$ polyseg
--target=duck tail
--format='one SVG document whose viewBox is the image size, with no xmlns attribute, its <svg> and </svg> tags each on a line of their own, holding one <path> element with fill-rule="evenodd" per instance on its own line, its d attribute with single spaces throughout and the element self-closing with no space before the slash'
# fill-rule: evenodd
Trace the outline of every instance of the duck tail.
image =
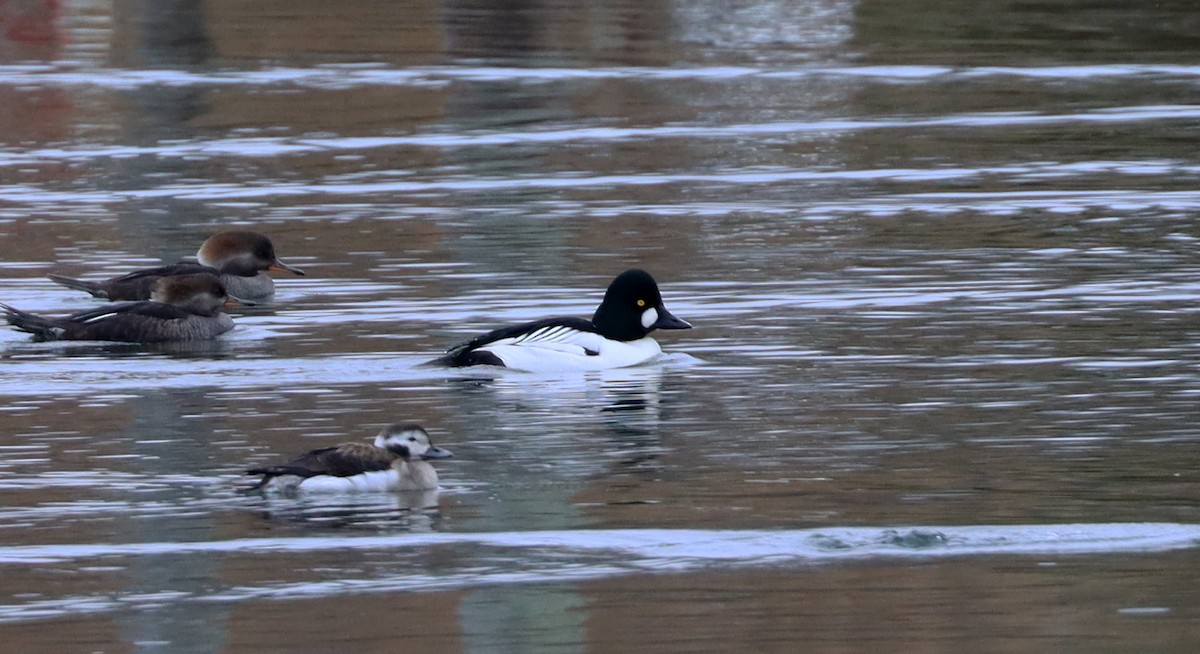
<svg viewBox="0 0 1200 654">
<path fill-rule="evenodd" d="M 419 365 L 433 367 L 457 367 L 462 364 L 457 363 L 462 357 L 463 352 L 465 348 L 462 344 L 452 348 L 441 356 L 424 362 Z"/>
<path fill-rule="evenodd" d="M 501 359 L 490 351 L 473 349 L 475 342 L 467 342 L 455 346 L 449 349 L 444 355 L 423 363 L 424 366 L 450 367 L 467 367 L 479 365 L 488 365 L 502 367 L 506 365 Z"/>
<path fill-rule="evenodd" d="M 58 340 L 65 331 L 50 319 L 23 311 L 0 302 L 0 310 L 4 311 L 4 316 L 8 323 L 18 330 L 34 334 L 37 340 Z"/>
<path fill-rule="evenodd" d="M 249 475 L 263 475 L 253 486 L 246 488 L 247 491 L 256 491 L 264 488 L 273 478 L 277 477 L 280 473 L 274 471 L 270 468 L 258 468 L 253 468 L 246 470 L 244 474 Z"/>
<path fill-rule="evenodd" d="M 262 475 L 262 478 L 254 485 L 248 488 L 247 491 L 254 491 L 267 488 L 272 481 L 280 477 L 287 477 L 293 481 L 313 476 L 312 472 L 300 467 L 275 465 L 277 466 L 268 466 L 251 468 L 246 470 L 244 474 L 249 475 Z M 281 484 L 281 486 L 287 487 L 289 484 Z"/>
<path fill-rule="evenodd" d="M 54 274 L 49 274 L 48 277 L 51 281 L 71 289 L 83 291 L 88 293 L 94 297 L 102 299 L 108 299 L 108 293 L 100 283 L 86 281 Z"/>
</svg>

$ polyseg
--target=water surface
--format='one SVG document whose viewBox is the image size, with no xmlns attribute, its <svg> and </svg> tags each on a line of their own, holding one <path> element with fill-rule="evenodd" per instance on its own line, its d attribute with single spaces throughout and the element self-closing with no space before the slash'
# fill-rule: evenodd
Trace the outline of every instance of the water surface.
<svg viewBox="0 0 1200 654">
<path fill-rule="evenodd" d="M 997 3 L 969 8 L 929 2 L 548 2 L 387 2 L 4 4 L 0 14 L 0 301 L 34 312 L 70 313 L 98 303 L 46 280 L 47 272 L 100 278 L 192 254 L 207 235 L 225 228 L 262 230 L 307 277 L 280 277 L 275 301 L 237 313 L 237 329 L 215 343 L 184 347 L 35 343 L 13 330 L 0 332 L 0 633 L 17 651 L 462 651 L 467 652 L 964 650 L 994 652 L 1193 651 L 1196 640 L 1197 479 L 1197 213 L 1197 16 L 1188 3 Z M 613 275 L 640 266 L 657 276 L 669 309 L 697 328 L 659 336 L 667 355 L 648 367 L 575 375 L 448 371 L 420 365 L 454 343 L 501 324 L 554 315 L 590 315 Z M 242 469 L 333 442 L 365 439 L 390 421 L 420 421 L 456 458 L 439 464 L 443 488 L 434 494 L 292 499 L 245 494 Z"/>
</svg>

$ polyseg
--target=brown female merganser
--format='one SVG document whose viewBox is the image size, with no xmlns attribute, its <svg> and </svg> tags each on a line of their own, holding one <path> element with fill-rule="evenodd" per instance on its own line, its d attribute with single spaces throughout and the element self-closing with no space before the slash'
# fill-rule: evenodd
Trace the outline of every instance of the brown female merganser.
<svg viewBox="0 0 1200 654">
<path fill-rule="evenodd" d="M 34 341 L 65 340 L 110 341 L 141 343 L 159 343 L 210 340 L 232 329 L 234 325 L 232 318 L 220 310 L 224 307 L 250 303 L 229 295 L 220 280 L 209 272 L 163 277 L 156 280 L 150 300 L 109 305 L 64 317 L 49 317 L 32 314 L 0 303 L 7 320 L 16 329 L 34 334 Z"/>
<path fill-rule="evenodd" d="M 48 276 L 51 280 L 69 288 L 85 291 L 97 298 L 112 300 L 148 300 L 156 280 L 164 277 L 205 272 L 219 276 L 232 296 L 248 300 L 257 300 L 270 297 L 274 292 L 274 282 L 264 271 L 284 271 L 303 276 L 304 272 L 277 259 L 272 242 L 265 235 L 249 231 L 231 231 L 216 234 L 206 240 L 198 251 L 196 262 L 186 261 L 164 266 L 136 271 L 104 281 L 91 282 L 53 274 Z"/>
</svg>

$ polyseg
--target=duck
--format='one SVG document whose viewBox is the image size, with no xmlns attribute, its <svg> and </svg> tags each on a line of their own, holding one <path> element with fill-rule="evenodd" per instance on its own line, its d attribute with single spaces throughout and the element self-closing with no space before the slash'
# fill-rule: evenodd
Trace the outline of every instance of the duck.
<svg viewBox="0 0 1200 654">
<path fill-rule="evenodd" d="M 211 340 L 233 328 L 233 318 L 221 311 L 223 307 L 254 303 L 230 295 L 218 277 L 210 273 L 196 273 L 157 278 L 149 300 L 112 304 L 63 317 L 51 317 L 34 314 L 0 303 L 6 319 L 15 329 L 33 334 L 35 341 L 76 340 L 139 343 L 161 343 Z"/>
<path fill-rule="evenodd" d="M 384 427 L 371 443 L 352 442 L 311 450 L 284 464 L 249 468 L 244 473 L 248 475 L 263 475 L 260 481 L 248 490 L 290 493 L 344 493 L 435 490 L 438 486 L 438 474 L 428 460 L 447 459 L 454 455 L 448 450 L 435 446 L 424 428 L 417 424 L 396 423 Z"/>
<path fill-rule="evenodd" d="M 531 372 L 552 372 L 582 370 L 599 370 L 635 366 L 661 355 L 660 345 L 648 335 L 656 329 L 671 330 L 691 329 L 691 324 L 673 315 L 665 306 L 655 279 L 645 270 L 631 269 L 621 273 L 608 286 L 603 299 L 590 320 L 577 317 L 554 317 L 497 329 L 452 347 L 428 364 L 452 367 L 495 366 Z"/>
<path fill-rule="evenodd" d="M 97 298 L 113 301 L 140 301 L 149 299 L 156 280 L 165 277 L 206 272 L 217 275 L 232 295 L 247 300 L 261 300 L 271 297 L 274 292 L 274 281 L 265 271 L 281 271 L 303 276 L 303 271 L 278 259 L 272 242 L 266 235 L 251 231 L 228 231 L 215 234 L 204 241 L 196 256 L 196 261 L 184 260 L 174 264 L 139 270 L 103 281 L 89 281 L 53 274 L 47 276 L 54 282 L 69 288 L 86 292 Z"/>
</svg>

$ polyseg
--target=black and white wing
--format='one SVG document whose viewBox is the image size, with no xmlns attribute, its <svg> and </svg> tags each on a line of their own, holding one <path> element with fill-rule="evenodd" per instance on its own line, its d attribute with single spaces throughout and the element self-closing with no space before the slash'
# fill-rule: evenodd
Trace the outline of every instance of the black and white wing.
<svg viewBox="0 0 1200 654">
<path fill-rule="evenodd" d="M 522 350 L 551 352 L 564 355 L 585 357 L 599 355 L 603 339 L 589 320 L 572 318 L 553 318 L 497 329 L 449 349 L 445 356 L 438 358 L 434 363 L 456 367 L 476 365 L 506 365 L 500 352 L 513 348 Z"/>
</svg>

